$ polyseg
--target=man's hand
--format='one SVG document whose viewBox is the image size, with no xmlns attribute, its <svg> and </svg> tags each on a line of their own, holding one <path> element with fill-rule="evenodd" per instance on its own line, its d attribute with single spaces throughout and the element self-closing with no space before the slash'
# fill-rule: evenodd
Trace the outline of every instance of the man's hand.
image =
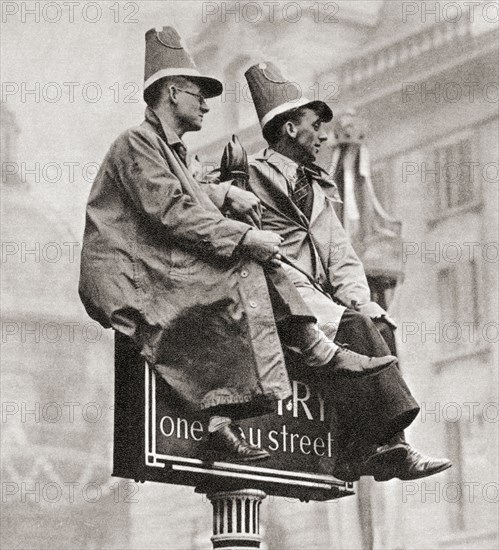
<svg viewBox="0 0 499 550">
<path fill-rule="evenodd" d="M 226 197 L 226 203 L 231 213 L 235 214 L 241 221 L 245 221 L 257 227 L 261 227 L 262 209 L 261 202 L 259 198 L 251 192 L 240 189 L 234 185 L 231 185 Z"/>
<path fill-rule="evenodd" d="M 255 229 L 251 229 L 246 234 L 241 244 L 250 257 L 259 262 L 264 263 L 277 261 L 281 258 L 279 247 L 283 239 L 277 234 L 271 231 L 266 231 Z"/>
<path fill-rule="evenodd" d="M 397 324 L 394 319 L 389 316 L 388 314 L 385 314 L 380 318 L 384 321 L 389 325 L 392 330 L 396 330 L 397 328 Z"/>
<path fill-rule="evenodd" d="M 389 316 L 383 308 L 376 303 L 371 301 L 360 305 L 356 303 L 351 303 L 357 311 L 363 314 L 368 316 L 372 319 L 381 319 L 385 321 L 392 329 L 396 329 L 397 325 L 395 321 Z"/>
</svg>

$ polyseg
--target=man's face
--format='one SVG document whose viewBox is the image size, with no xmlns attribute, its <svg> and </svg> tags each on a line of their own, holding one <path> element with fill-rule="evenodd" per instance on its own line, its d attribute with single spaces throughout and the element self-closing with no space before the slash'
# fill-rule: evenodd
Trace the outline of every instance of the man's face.
<svg viewBox="0 0 499 550">
<path fill-rule="evenodd" d="M 296 157 L 304 164 L 314 162 L 319 152 L 322 143 L 327 140 L 327 135 L 323 128 L 322 120 L 318 113 L 312 109 L 304 108 L 304 114 L 301 120 L 298 124 L 294 123 L 295 131 L 294 142 L 296 149 Z"/>
<path fill-rule="evenodd" d="M 185 132 L 192 131 L 199 131 L 202 126 L 204 114 L 208 112 L 209 108 L 201 92 L 200 88 L 196 83 L 186 80 L 182 86 L 174 86 L 177 94 L 177 105 L 176 114 Z"/>
</svg>

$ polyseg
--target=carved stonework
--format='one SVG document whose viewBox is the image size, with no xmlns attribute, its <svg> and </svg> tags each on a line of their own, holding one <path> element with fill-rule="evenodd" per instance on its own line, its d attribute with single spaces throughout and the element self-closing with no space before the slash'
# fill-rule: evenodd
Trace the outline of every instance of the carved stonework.
<svg viewBox="0 0 499 550">
<path fill-rule="evenodd" d="M 335 145 L 344 144 L 360 143 L 364 141 L 366 130 L 366 122 L 358 117 L 354 109 L 349 109 L 334 119 L 333 134 L 333 142 Z"/>
<path fill-rule="evenodd" d="M 338 212 L 355 249 L 363 262 L 369 278 L 382 278 L 390 285 L 395 283 L 402 275 L 400 254 L 401 248 L 401 222 L 385 211 L 376 194 L 371 175 L 369 152 L 365 143 L 366 123 L 357 117 L 355 111 L 349 110 L 339 116 L 334 127 L 332 166 L 343 204 L 338 206 Z"/>
</svg>

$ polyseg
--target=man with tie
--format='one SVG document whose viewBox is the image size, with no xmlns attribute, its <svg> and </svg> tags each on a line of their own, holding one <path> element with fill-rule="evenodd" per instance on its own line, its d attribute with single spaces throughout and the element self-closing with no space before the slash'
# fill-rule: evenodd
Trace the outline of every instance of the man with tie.
<svg viewBox="0 0 499 550">
<path fill-rule="evenodd" d="M 389 350 L 376 325 L 392 322 L 383 309 L 371 300 L 370 291 L 362 264 L 355 253 L 332 205 L 340 199 L 335 183 L 324 170 L 314 163 L 322 143 L 328 138 L 322 124 L 331 121 L 333 114 L 328 105 L 321 101 L 311 101 L 303 97 L 297 85 L 285 78 L 274 64 L 266 62 L 252 66 L 245 74 L 268 147 L 250 158 L 249 188 L 260 198 L 263 208 L 262 227 L 279 234 L 283 239 L 281 246 L 284 269 L 317 319 L 323 332 L 338 345 L 345 346 L 358 353 L 372 357 L 388 355 Z M 397 441 L 406 448 L 407 454 L 392 463 L 386 470 L 386 478 L 397 477 L 404 480 L 421 478 L 443 471 L 451 466 L 450 460 L 425 457 L 413 448 L 400 436 Z M 361 464 L 355 472 L 355 462 L 345 461 L 335 473 L 341 479 L 352 480 L 363 474 Z"/>
</svg>

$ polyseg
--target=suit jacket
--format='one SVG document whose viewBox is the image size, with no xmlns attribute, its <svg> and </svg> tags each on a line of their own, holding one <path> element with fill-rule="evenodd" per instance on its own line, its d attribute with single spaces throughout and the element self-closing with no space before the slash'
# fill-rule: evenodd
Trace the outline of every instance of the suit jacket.
<svg viewBox="0 0 499 550">
<path fill-rule="evenodd" d="M 345 306 L 360 311 L 367 303 L 374 315 L 382 315 L 386 312 L 379 306 L 371 302 L 370 291 L 362 263 L 357 256 L 334 209 L 334 204 L 341 201 L 336 185 L 330 176 L 318 166 L 313 166 L 311 170 L 314 198 L 310 221 L 294 203 L 289 196 L 289 190 L 296 180 L 298 166 L 295 162 L 270 148 L 266 148 L 249 159 L 250 167 L 249 189 L 261 199 L 264 207 L 263 220 L 263 228 L 274 231 L 284 237 L 283 248 L 284 254 L 296 268 L 287 267 L 288 276 L 299 286 L 306 283 L 303 273 L 308 274 L 309 282 L 329 294 L 335 302 L 338 323 Z"/>
<path fill-rule="evenodd" d="M 148 108 L 145 121 L 138 127 L 127 130 L 113 143 L 93 184 L 88 202 L 81 260 L 80 295 L 88 313 L 106 327 L 112 327 L 134 339 L 146 359 L 187 402 L 197 408 L 206 408 L 218 405 L 245 405 L 246 412 L 254 402 L 251 414 L 260 414 L 256 403 L 287 397 L 290 393 L 290 385 L 278 337 L 264 271 L 260 265 L 241 256 L 238 246 L 250 226 L 235 220 L 226 219 L 191 175 L 179 156 L 178 147 L 183 145 L 176 134 Z"/>
</svg>

